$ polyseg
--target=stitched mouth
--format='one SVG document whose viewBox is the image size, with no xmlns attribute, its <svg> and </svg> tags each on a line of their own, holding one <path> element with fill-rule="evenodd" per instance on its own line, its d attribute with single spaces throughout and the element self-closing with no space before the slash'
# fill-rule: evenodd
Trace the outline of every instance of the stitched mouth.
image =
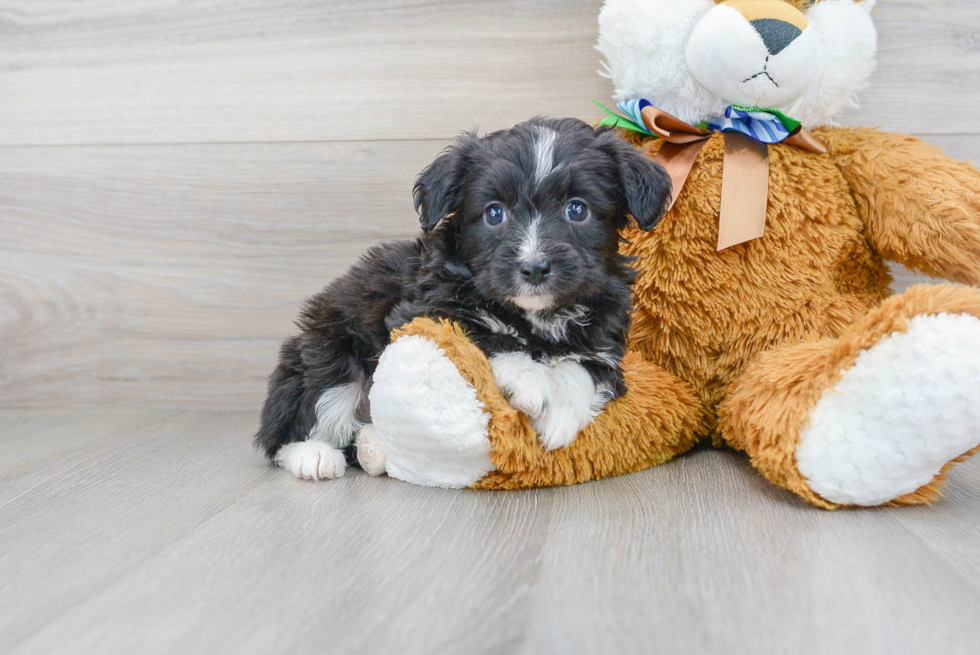
<svg viewBox="0 0 980 655">
<path fill-rule="evenodd" d="M 767 71 L 768 65 L 771 55 L 766 57 L 763 70 L 748 78 L 742 81 L 743 84 L 751 81 L 763 75 L 768 78 L 771 83 L 778 88 L 779 85 L 772 77 Z"/>
<path fill-rule="evenodd" d="M 761 76 L 766 76 L 772 84 L 778 88 L 779 84 L 775 81 L 767 71 L 764 70 L 742 81 L 743 84 L 751 81 Z"/>
</svg>

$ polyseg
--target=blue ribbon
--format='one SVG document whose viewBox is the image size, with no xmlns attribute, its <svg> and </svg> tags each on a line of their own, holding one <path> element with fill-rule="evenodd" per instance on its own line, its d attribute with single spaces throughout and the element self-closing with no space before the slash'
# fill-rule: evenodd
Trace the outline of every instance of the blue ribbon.
<svg viewBox="0 0 980 655">
<path fill-rule="evenodd" d="M 724 115 L 706 121 L 706 128 L 716 132 L 738 132 L 763 143 L 769 144 L 780 143 L 793 133 L 786 127 L 779 116 L 765 111 L 749 111 L 729 106 Z M 655 136 L 653 132 L 646 128 L 641 111 L 648 106 L 652 106 L 651 102 L 641 98 L 617 102 L 617 108 L 631 120 L 644 133 Z"/>
</svg>

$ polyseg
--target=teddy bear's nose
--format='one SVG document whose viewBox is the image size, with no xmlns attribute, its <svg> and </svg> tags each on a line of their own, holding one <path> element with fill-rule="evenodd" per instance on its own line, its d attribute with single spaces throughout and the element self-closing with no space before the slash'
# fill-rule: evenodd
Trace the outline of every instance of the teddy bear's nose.
<svg viewBox="0 0 980 655">
<path fill-rule="evenodd" d="M 770 18 L 750 20 L 750 23 L 761 36 L 770 55 L 776 55 L 792 43 L 803 32 L 797 26 L 782 20 Z"/>
</svg>

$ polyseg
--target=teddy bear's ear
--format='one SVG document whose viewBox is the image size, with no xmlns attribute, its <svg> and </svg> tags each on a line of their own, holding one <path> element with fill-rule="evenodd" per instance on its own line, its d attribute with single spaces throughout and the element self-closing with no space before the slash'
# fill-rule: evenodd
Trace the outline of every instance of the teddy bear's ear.
<svg viewBox="0 0 980 655">
<path fill-rule="evenodd" d="M 626 227 L 626 214 L 631 215 L 639 228 L 645 230 L 651 230 L 660 222 L 670 205 L 672 186 L 671 180 L 664 168 L 647 157 L 629 143 L 618 136 L 615 132 L 609 131 L 600 135 L 601 140 L 607 141 L 607 147 L 611 148 L 618 163 L 620 180 L 619 191 L 623 209 L 620 228 Z"/>
<path fill-rule="evenodd" d="M 424 231 L 430 231 L 443 219 L 455 213 L 461 200 L 462 184 L 470 154 L 479 141 L 475 134 L 467 133 L 460 137 L 420 174 L 413 188 L 414 205 Z"/>
</svg>

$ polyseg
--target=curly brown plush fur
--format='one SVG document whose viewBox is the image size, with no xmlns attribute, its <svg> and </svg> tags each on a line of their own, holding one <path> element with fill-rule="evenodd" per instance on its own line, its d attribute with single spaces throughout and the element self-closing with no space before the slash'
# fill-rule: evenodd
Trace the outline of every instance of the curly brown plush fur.
<svg viewBox="0 0 980 655">
<path fill-rule="evenodd" d="M 812 491 L 796 465 L 795 452 L 810 410 L 862 352 L 890 334 L 906 330 L 911 317 L 944 313 L 980 316 L 980 290 L 946 285 L 914 287 L 901 296 L 891 295 L 885 258 L 965 284 L 980 284 L 980 174 L 972 166 L 947 159 L 938 149 L 912 137 L 864 129 L 822 129 L 815 133 L 829 151 L 819 155 L 786 145 L 772 145 L 766 236 L 716 253 L 724 142 L 717 134 L 703 148 L 681 196 L 656 231 L 628 231 L 622 252 L 636 258 L 635 312 L 629 352 L 624 363 L 630 393 L 614 404 L 566 450 L 544 453 L 524 417 L 510 408 L 496 389 L 486 361 L 458 329 L 418 320 L 404 333 L 424 335 L 440 344 L 477 391 L 492 417 L 491 458 L 497 470 L 473 485 L 478 488 L 510 488 L 565 484 L 638 470 L 667 460 L 689 449 L 700 437 L 745 451 L 765 478 L 824 508 L 839 507 Z M 890 502 L 897 505 L 935 501 L 947 471 L 955 458 L 926 486 Z M 637 140 L 654 157 L 659 142 Z"/>
</svg>

